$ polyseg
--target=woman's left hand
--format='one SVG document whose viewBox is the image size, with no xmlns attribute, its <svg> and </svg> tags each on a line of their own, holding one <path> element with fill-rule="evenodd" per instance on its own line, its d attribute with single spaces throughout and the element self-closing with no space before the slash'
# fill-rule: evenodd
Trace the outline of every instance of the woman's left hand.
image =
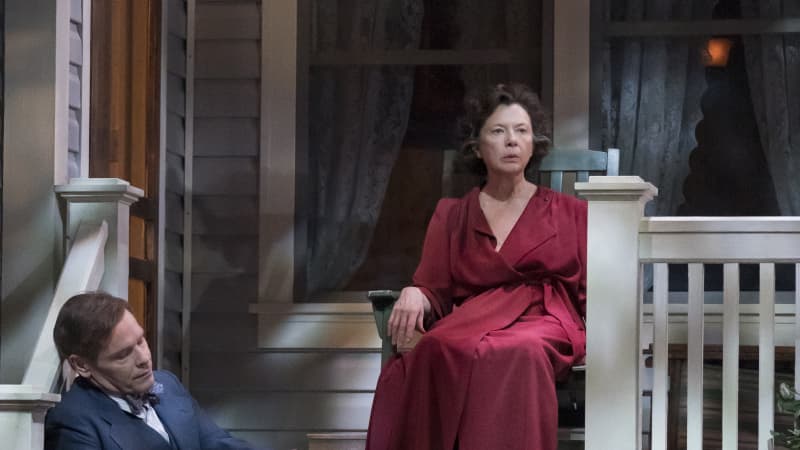
<svg viewBox="0 0 800 450">
<path fill-rule="evenodd" d="M 421 332 L 425 332 L 423 324 L 424 315 L 430 311 L 430 302 L 420 289 L 416 287 L 410 286 L 403 289 L 398 299 L 395 303 L 388 322 L 388 327 L 387 334 L 392 337 L 392 345 L 404 344 L 410 341 L 415 328 Z"/>
</svg>

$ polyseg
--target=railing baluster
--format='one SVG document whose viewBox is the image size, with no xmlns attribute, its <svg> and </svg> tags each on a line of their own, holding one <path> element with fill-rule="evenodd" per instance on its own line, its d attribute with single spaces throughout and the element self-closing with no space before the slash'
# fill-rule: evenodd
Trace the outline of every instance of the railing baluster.
<svg viewBox="0 0 800 450">
<path fill-rule="evenodd" d="M 739 265 L 735 263 L 724 264 L 723 311 L 723 356 L 722 407 L 722 450 L 736 450 L 738 446 L 738 422 L 739 346 L 739 302 Z"/>
<path fill-rule="evenodd" d="M 775 265 L 771 263 L 760 263 L 759 303 L 759 391 L 758 424 L 758 450 L 768 450 L 768 442 L 774 423 L 774 323 Z"/>
<path fill-rule="evenodd" d="M 688 318 L 687 381 L 687 450 L 702 450 L 703 428 L 703 376 L 704 324 L 704 268 L 703 264 L 694 263 L 689 265 L 688 274 Z"/>
<path fill-rule="evenodd" d="M 654 270 L 653 305 L 654 333 L 653 362 L 652 419 L 652 450 L 666 450 L 667 440 L 668 406 L 668 301 L 668 265 L 664 263 L 653 264 Z"/>
<path fill-rule="evenodd" d="M 559 171 L 554 171 L 550 173 L 550 188 L 558 192 L 562 192 L 563 182 L 563 172 Z"/>
</svg>

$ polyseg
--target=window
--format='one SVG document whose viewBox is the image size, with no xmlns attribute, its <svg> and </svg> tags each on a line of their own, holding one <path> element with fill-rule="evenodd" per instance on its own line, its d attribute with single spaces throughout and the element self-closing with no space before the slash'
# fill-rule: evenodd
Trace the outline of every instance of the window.
<svg viewBox="0 0 800 450">
<path fill-rule="evenodd" d="M 320 302 L 328 292 L 401 287 L 409 282 L 418 261 L 428 219 L 442 194 L 464 190 L 449 183 L 448 150 L 457 146 L 453 133 L 464 93 L 471 88 L 512 80 L 524 82 L 540 90 L 541 56 L 541 2 L 517 0 L 494 1 L 491 8 L 480 2 L 421 0 L 362 2 L 350 0 L 307 0 L 300 3 L 299 34 L 302 38 L 298 48 L 299 98 L 305 98 L 307 114 L 298 116 L 298 176 L 297 231 L 308 240 L 297 260 L 304 262 L 296 278 L 296 297 Z"/>
<path fill-rule="evenodd" d="M 800 168 L 800 153 L 797 136 L 800 114 L 797 86 L 800 79 L 800 59 L 797 52 L 800 45 L 800 7 L 794 2 L 759 2 L 755 0 L 699 0 L 687 2 L 614 0 L 608 2 L 603 21 L 605 43 L 601 57 L 603 87 L 596 96 L 602 115 L 600 131 L 604 147 L 621 147 L 621 172 L 641 176 L 659 187 L 659 196 L 647 212 L 659 215 L 797 215 L 800 211 L 800 187 L 788 173 Z M 724 60 L 711 61 L 709 51 L 728 55 Z"/>
<path fill-rule="evenodd" d="M 615 0 L 608 2 L 602 23 L 605 35 L 602 59 L 602 88 L 598 94 L 602 118 L 599 132 L 604 146 L 622 148 L 620 173 L 638 175 L 659 187 L 659 196 L 646 207 L 649 215 L 722 216 L 797 215 L 800 211 L 800 186 L 791 174 L 800 170 L 800 92 L 795 86 L 800 85 L 800 6 L 793 2 L 761 2 L 754 0 L 699 0 L 687 2 Z M 793 289 L 793 266 L 776 266 L 777 290 Z M 756 290 L 758 285 L 758 267 L 742 266 L 741 279 L 743 290 Z M 709 267 L 706 272 L 706 289 L 722 290 L 722 267 Z M 675 267 L 670 276 L 670 289 L 685 290 L 685 267 Z"/>
</svg>

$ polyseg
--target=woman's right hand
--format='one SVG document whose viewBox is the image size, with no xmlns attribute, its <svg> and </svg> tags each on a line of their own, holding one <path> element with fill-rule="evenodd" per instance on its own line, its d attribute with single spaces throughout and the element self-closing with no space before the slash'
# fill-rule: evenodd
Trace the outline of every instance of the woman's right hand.
<svg viewBox="0 0 800 450">
<path fill-rule="evenodd" d="M 430 302 L 419 288 L 411 286 L 403 289 L 399 297 L 395 303 L 388 322 L 388 334 L 392 339 L 392 344 L 396 345 L 409 342 L 413 334 L 415 328 L 421 332 L 425 332 L 423 323 L 425 314 L 430 312 L 431 307 Z"/>
</svg>

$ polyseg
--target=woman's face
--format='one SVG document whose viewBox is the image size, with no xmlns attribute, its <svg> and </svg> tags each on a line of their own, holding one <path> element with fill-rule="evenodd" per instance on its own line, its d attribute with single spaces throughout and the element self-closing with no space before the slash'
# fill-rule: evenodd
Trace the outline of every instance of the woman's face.
<svg viewBox="0 0 800 450">
<path fill-rule="evenodd" d="M 499 105 L 486 120 L 480 131 L 477 153 L 486 166 L 489 177 L 498 176 L 515 176 L 523 173 L 532 155 L 533 149 L 533 134 L 530 117 L 524 108 L 517 103 L 507 105 Z"/>
</svg>

